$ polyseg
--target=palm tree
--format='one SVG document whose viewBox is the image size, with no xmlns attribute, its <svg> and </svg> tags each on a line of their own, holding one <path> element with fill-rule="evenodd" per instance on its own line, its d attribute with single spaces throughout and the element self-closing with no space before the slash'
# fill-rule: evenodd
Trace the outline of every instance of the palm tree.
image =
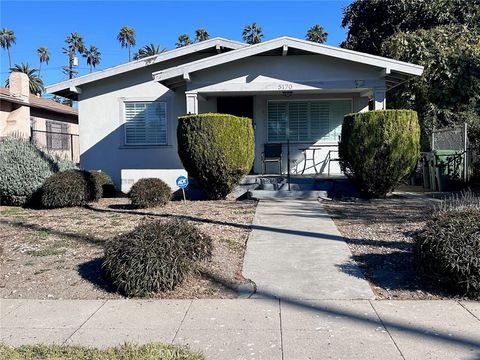
<svg viewBox="0 0 480 360">
<path fill-rule="evenodd" d="M 209 39 L 210 36 L 209 35 L 207 31 L 203 28 L 200 28 L 195 31 L 195 41 L 198 42 L 204 41 Z"/>
<path fill-rule="evenodd" d="M 262 28 L 255 23 L 257 22 L 254 22 L 250 25 L 246 25 L 244 28 L 242 35 L 244 41 L 249 44 L 256 44 L 261 42 L 263 37 Z"/>
<path fill-rule="evenodd" d="M 92 45 L 88 50 L 87 48 L 83 54 L 83 57 L 86 58 L 87 63 L 90 67 L 90 72 L 92 72 L 92 67 L 94 68 L 100 63 L 101 59 L 100 55 L 101 55 L 98 48 Z"/>
<path fill-rule="evenodd" d="M 133 57 L 133 60 L 138 60 L 147 57 L 159 54 L 167 50 L 165 48 L 161 49 L 160 45 L 156 45 L 153 43 L 148 44 L 150 45 L 145 45 L 136 52 Z"/>
<path fill-rule="evenodd" d="M 177 40 L 176 47 L 178 48 L 192 44 L 192 42 L 188 34 L 183 34 L 178 37 L 178 42 Z"/>
<path fill-rule="evenodd" d="M 312 26 L 307 32 L 306 36 L 306 40 L 313 42 L 320 43 L 325 43 L 327 40 L 328 33 L 325 32 L 324 28 L 320 25 L 316 25 Z"/>
<path fill-rule="evenodd" d="M 117 35 L 117 39 L 120 43 L 122 48 L 127 47 L 128 49 L 128 55 L 129 63 L 131 60 L 131 47 L 135 45 L 136 43 L 135 34 L 135 30 L 132 28 L 127 26 L 123 26 Z"/>
<path fill-rule="evenodd" d="M 40 64 L 39 67 L 38 75 L 40 76 L 42 65 L 43 61 L 44 62 L 48 65 L 49 60 L 50 60 L 48 48 L 44 47 L 41 47 L 37 49 L 37 51 L 38 55 Z"/>
<path fill-rule="evenodd" d="M 9 62 L 9 66 L 10 68 L 12 67 L 11 62 L 11 58 L 10 49 L 11 45 L 16 43 L 16 38 L 12 29 L 2 28 L 0 31 L 0 44 L 2 48 L 7 50 Z"/>
<path fill-rule="evenodd" d="M 74 60 L 76 53 L 83 54 L 85 50 L 85 47 L 83 42 L 83 38 L 76 32 L 74 32 L 66 38 L 65 42 L 68 44 L 67 48 L 63 48 L 63 53 L 67 54 L 69 58 L 69 63 L 68 67 L 64 67 L 63 71 L 68 74 L 70 80 L 71 78 L 72 80 L 74 72 L 73 69 Z"/>
<path fill-rule="evenodd" d="M 27 74 L 29 81 L 29 87 L 30 93 L 35 94 L 40 94 L 44 89 L 43 81 L 38 74 L 38 69 L 32 68 L 26 63 L 19 64 L 15 64 L 14 67 L 10 68 L 10 72 L 21 72 Z M 7 79 L 5 83 L 5 87 L 9 87 L 9 79 Z"/>
</svg>

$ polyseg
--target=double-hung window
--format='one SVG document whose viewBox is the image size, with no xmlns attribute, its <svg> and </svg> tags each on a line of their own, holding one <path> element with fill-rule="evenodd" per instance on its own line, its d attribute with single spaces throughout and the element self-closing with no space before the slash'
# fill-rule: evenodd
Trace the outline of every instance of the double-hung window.
<svg viewBox="0 0 480 360">
<path fill-rule="evenodd" d="M 344 115 L 351 112 L 351 100 L 315 100 L 311 101 L 268 101 L 268 142 L 284 142 L 288 139 L 293 142 L 338 141 L 341 131 Z"/>
<path fill-rule="evenodd" d="M 165 102 L 145 102 L 129 101 L 124 103 L 125 105 L 125 122 L 124 126 L 125 130 L 125 145 L 167 145 L 167 111 Z"/>
<path fill-rule="evenodd" d="M 52 121 L 46 121 L 46 141 L 48 150 L 70 150 L 70 144 L 69 125 L 65 123 L 58 122 Z"/>
</svg>

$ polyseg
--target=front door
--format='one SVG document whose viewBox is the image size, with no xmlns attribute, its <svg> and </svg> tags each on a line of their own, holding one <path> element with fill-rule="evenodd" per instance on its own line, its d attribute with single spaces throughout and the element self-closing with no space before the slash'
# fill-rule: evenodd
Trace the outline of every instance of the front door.
<svg viewBox="0 0 480 360">
<path fill-rule="evenodd" d="M 229 114 L 242 117 L 248 117 L 253 120 L 253 96 L 240 96 L 238 97 L 217 97 L 217 112 L 220 113 Z"/>
</svg>

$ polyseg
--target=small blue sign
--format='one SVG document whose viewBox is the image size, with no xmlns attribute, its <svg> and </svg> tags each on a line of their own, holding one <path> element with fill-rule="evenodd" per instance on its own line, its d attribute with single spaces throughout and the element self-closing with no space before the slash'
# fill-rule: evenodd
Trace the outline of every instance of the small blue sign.
<svg viewBox="0 0 480 360">
<path fill-rule="evenodd" d="M 176 185 L 181 189 L 183 189 L 187 187 L 189 183 L 188 178 L 184 176 L 179 176 L 176 180 Z"/>
</svg>

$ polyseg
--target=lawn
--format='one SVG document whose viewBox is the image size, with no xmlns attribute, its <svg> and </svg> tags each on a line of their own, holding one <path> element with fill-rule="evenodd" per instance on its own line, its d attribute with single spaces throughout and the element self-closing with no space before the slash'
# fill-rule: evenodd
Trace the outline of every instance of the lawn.
<svg viewBox="0 0 480 360">
<path fill-rule="evenodd" d="M 165 345 L 157 343 L 152 343 L 141 345 L 126 344 L 121 346 L 104 349 L 99 349 L 77 346 L 53 345 L 26 345 L 18 347 L 11 347 L 0 343 L 0 358 L 12 360 L 33 360 L 37 359 L 52 360 L 86 359 L 109 360 L 123 359 L 124 360 L 205 360 L 203 355 L 191 351 L 186 348 L 170 345 Z"/>
<path fill-rule="evenodd" d="M 214 244 L 213 256 L 211 260 L 201 264 L 195 273 L 173 291 L 154 295 L 159 298 L 228 298 L 237 297 L 233 287 L 246 281 L 241 274 L 245 247 L 256 206 L 254 201 L 190 201 L 185 204 L 179 201 L 173 201 L 163 208 L 141 209 L 133 209 L 128 205 L 129 200 L 125 198 L 101 199 L 101 200 L 86 207 L 69 208 L 48 210 L 36 210 L 2 206 L 0 210 L 0 296 L 4 298 L 71 299 L 109 299 L 122 297 L 109 284 L 102 269 L 103 244 L 106 239 L 131 230 L 142 221 L 150 219 L 165 219 L 176 217 L 184 219 L 196 225 L 203 231 L 212 237 Z"/>
<path fill-rule="evenodd" d="M 440 291 L 436 285 L 428 282 L 418 276 L 413 267 L 413 234 L 422 228 L 437 200 L 418 194 L 407 196 L 394 195 L 383 199 L 367 200 L 322 202 L 333 219 L 340 232 L 345 238 L 355 260 L 362 269 L 377 297 L 381 299 L 437 299 L 451 297 L 446 293 Z"/>
</svg>

